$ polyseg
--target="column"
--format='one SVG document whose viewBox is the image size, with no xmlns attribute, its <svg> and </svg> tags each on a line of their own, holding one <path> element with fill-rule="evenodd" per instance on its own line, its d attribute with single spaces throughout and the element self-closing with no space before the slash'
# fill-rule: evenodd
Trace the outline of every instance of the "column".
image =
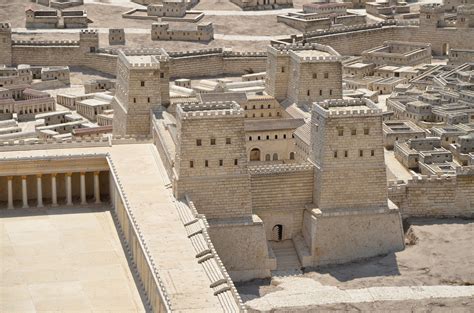
<svg viewBox="0 0 474 313">
<path fill-rule="evenodd" d="M 27 176 L 22 176 L 22 200 L 23 204 L 22 208 L 28 208 L 28 203 L 27 186 Z"/>
<path fill-rule="evenodd" d="M 57 190 L 56 173 L 52 173 L 54 174 L 51 174 L 51 192 L 52 206 L 57 206 Z"/>
<path fill-rule="evenodd" d="M 100 196 L 100 187 L 99 182 L 100 184 L 99 177 L 100 172 L 99 171 L 95 171 L 97 172 L 94 172 L 94 191 L 95 203 L 101 203 Z"/>
<path fill-rule="evenodd" d="M 14 209 L 13 200 L 13 186 L 12 182 L 13 178 L 12 176 L 8 176 L 7 178 L 8 188 L 8 209 Z"/>
<path fill-rule="evenodd" d="M 43 207 L 43 203 L 42 186 L 42 174 L 37 174 L 37 207 L 39 208 Z"/>
<path fill-rule="evenodd" d="M 82 205 L 87 204 L 86 197 L 86 193 L 85 176 L 85 172 L 81 172 L 80 175 L 80 191 L 81 203 Z"/>
<path fill-rule="evenodd" d="M 72 192 L 71 179 L 72 173 L 67 173 L 65 174 L 66 182 L 66 204 L 70 206 L 71 204 L 72 206 Z"/>
</svg>

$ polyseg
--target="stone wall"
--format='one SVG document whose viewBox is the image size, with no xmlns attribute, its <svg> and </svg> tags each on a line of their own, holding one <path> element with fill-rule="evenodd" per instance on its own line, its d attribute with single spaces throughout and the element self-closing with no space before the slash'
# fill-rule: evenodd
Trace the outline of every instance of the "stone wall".
<svg viewBox="0 0 474 313">
<path fill-rule="evenodd" d="M 306 243 L 310 250 L 311 256 L 311 266 L 316 266 L 349 262 L 356 260 L 394 252 L 403 250 L 404 246 L 402 223 L 399 213 L 399 209 L 394 209 L 375 211 L 374 210 L 345 212 L 323 213 L 316 209 L 304 212 L 304 228 L 303 233 Z"/>
<path fill-rule="evenodd" d="M 390 25 L 359 26 L 351 26 L 333 31 L 325 31 L 306 34 L 306 42 L 314 42 L 331 46 L 342 55 L 360 55 L 362 51 L 381 45 L 384 41 L 393 40 L 430 43 L 432 47 L 432 51 L 434 55 L 444 55 L 449 48 L 468 49 L 474 49 L 474 41 L 467 41 L 464 39 L 472 36 L 473 28 L 461 28 L 457 29 L 453 27 L 439 28 L 427 26 L 422 28 L 419 25 L 399 22 L 398 26 Z"/>
<path fill-rule="evenodd" d="M 208 230 L 213 244 L 233 281 L 247 281 L 251 279 L 262 278 L 266 278 L 270 276 L 270 270 L 277 268 L 274 260 L 269 259 L 267 241 L 262 221 L 258 216 L 253 215 L 251 220 L 234 221 L 227 223 L 222 221 L 218 222 L 209 222 L 210 227 Z"/>
<path fill-rule="evenodd" d="M 252 208 L 254 213 L 258 215 L 264 222 L 266 235 L 268 239 L 272 239 L 272 230 L 275 225 L 282 225 L 282 240 L 290 239 L 300 233 L 303 221 L 303 212 L 306 205 L 312 203 L 313 181 L 313 167 L 309 164 L 282 164 L 280 165 L 272 165 L 253 167 L 249 168 L 251 179 Z"/>
<path fill-rule="evenodd" d="M 474 174 L 468 175 L 446 176 L 422 176 L 416 177 L 405 182 L 393 183 L 389 184 L 388 191 L 388 195 L 391 200 L 400 207 L 400 210 L 403 217 L 423 216 L 437 217 L 454 216 L 465 216 L 470 217 L 474 216 Z"/>
</svg>

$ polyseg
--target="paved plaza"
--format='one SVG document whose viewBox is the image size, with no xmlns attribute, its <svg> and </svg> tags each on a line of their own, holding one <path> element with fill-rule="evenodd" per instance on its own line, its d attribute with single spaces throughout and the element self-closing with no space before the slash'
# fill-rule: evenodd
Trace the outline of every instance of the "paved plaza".
<svg viewBox="0 0 474 313">
<path fill-rule="evenodd" d="M 76 208 L 66 209 L 36 210 L 19 210 L 3 212 L 0 221 L 0 306 L 3 312 L 122 312 L 146 312 L 130 270 L 111 215 L 110 211 Z"/>
</svg>

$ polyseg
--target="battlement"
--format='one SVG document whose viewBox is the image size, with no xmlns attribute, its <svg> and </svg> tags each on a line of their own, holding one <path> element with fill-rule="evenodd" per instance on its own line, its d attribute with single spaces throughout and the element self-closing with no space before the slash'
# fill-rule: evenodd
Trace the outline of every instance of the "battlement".
<svg viewBox="0 0 474 313">
<path fill-rule="evenodd" d="M 382 114 L 382 110 L 376 107 L 372 101 L 368 99 L 352 99 L 348 100 L 344 99 L 333 99 L 320 102 L 314 104 L 313 108 L 313 112 L 316 112 L 325 117 L 341 117 L 368 116 L 370 115 L 379 116 Z"/>
<path fill-rule="evenodd" d="M 14 40 L 12 44 L 18 46 L 79 46 L 79 41 L 73 40 L 58 40 L 54 41 L 54 40 L 50 41 L 46 40 L 37 41 L 23 40 Z"/>
<path fill-rule="evenodd" d="M 164 49 L 160 48 L 139 48 L 137 49 L 125 49 L 120 50 L 118 51 L 122 51 L 126 56 L 153 56 L 157 59 L 161 61 L 165 61 L 168 60 L 168 54 Z"/>
<path fill-rule="evenodd" d="M 249 173 L 252 175 L 268 175 L 284 173 L 288 173 L 305 171 L 309 171 L 313 170 L 313 165 L 309 163 L 295 163 L 291 164 L 273 164 L 253 166 L 248 166 Z"/>
<path fill-rule="evenodd" d="M 330 54 L 333 56 L 340 56 L 340 54 L 331 47 L 329 46 L 316 43 L 298 43 L 294 44 L 290 44 L 286 45 L 284 44 L 269 46 L 268 51 L 271 52 L 282 55 L 290 54 L 291 51 L 310 51 L 312 50 L 325 52 Z"/>
<path fill-rule="evenodd" d="M 410 179 L 408 179 L 407 184 L 408 187 L 420 184 L 436 182 L 446 182 L 446 183 L 450 182 L 455 183 L 456 179 L 456 175 L 441 174 L 443 175 L 421 175 L 415 176 Z"/>
<path fill-rule="evenodd" d="M 92 35 L 97 36 L 99 35 L 98 30 L 92 29 L 83 29 L 80 31 L 80 35 Z"/>
<path fill-rule="evenodd" d="M 244 111 L 237 102 L 233 101 L 217 101 L 215 102 L 211 102 L 201 103 L 195 102 L 178 104 L 177 109 L 177 114 L 180 119 L 188 119 L 209 118 L 216 117 L 214 118 L 230 117 L 243 116 Z"/>
<path fill-rule="evenodd" d="M 433 14 L 437 14 L 444 13 L 444 8 L 443 6 L 439 4 L 435 4 L 432 3 L 430 4 L 421 5 L 420 8 L 420 13 Z"/>
<path fill-rule="evenodd" d="M 11 32 L 11 27 L 10 23 L 0 23 L 0 32 Z"/>
<path fill-rule="evenodd" d="M 456 175 L 458 176 L 465 175 L 469 176 L 474 175 L 474 166 L 464 166 L 462 167 L 457 167 L 456 170 Z"/>
<path fill-rule="evenodd" d="M 467 5 L 458 6 L 457 8 L 457 12 L 458 14 L 469 15 L 474 15 L 474 5 L 469 5 L 465 4 Z"/>
<path fill-rule="evenodd" d="M 223 53 L 224 57 L 266 57 L 268 53 L 264 52 L 238 52 L 228 51 L 224 51 Z"/>
<path fill-rule="evenodd" d="M 210 49 L 190 50 L 185 51 L 173 52 L 169 52 L 169 56 L 173 57 L 177 57 L 196 56 L 210 54 L 222 54 L 224 50 L 221 48 L 212 48 Z"/>
<path fill-rule="evenodd" d="M 341 60 L 342 59 L 338 56 L 301 56 L 291 51 L 290 54 L 301 63 L 308 63 L 327 62 L 336 62 Z"/>
<path fill-rule="evenodd" d="M 393 20 L 387 20 L 387 21 L 371 24 L 370 25 L 362 24 L 357 25 L 340 27 L 336 29 L 323 30 L 307 32 L 303 34 L 303 38 L 316 37 L 328 35 L 344 33 L 358 31 L 375 29 L 379 29 L 385 26 L 391 26 L 396 25 L 397 22 Z"/>
<path fill-rule="evenodd" d="M 129 68 L 132 69 L 160 69 L 160 65 L 159 61 L 161 60 L 163 61 L 167 60 L 167 56 L 157 56 L 148 54 L 144 52 L 144 48 L 139 50 L 118 50 L 118 56 L 119 60 Z M 132 51 L 136 51 L 135 55 Z"/>
</svg>

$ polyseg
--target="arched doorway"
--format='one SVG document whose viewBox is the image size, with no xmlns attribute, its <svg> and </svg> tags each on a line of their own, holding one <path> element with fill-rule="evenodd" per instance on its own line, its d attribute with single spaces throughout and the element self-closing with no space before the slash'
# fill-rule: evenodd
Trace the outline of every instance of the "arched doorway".
<svg viewBox="0 0 474 313">
<path fill-rule="evenodd" d="M 257 148 L 255 148 L 250 151 L 250 161 L 260 161 L 260 150 Z"/>
<path fill-rule="evenodd" d="M 444 43 L 442 47 L 442 55 L 447 55 L 445 56 L 449 55 L 449 43 Z"/>
<path fill-rule="evenodd" d="M 276 224 L 272 229 L 272 240 L 277 241 L 281 241 L 283 238 L 283 225 L 280 224 Z"/>
</svg>

